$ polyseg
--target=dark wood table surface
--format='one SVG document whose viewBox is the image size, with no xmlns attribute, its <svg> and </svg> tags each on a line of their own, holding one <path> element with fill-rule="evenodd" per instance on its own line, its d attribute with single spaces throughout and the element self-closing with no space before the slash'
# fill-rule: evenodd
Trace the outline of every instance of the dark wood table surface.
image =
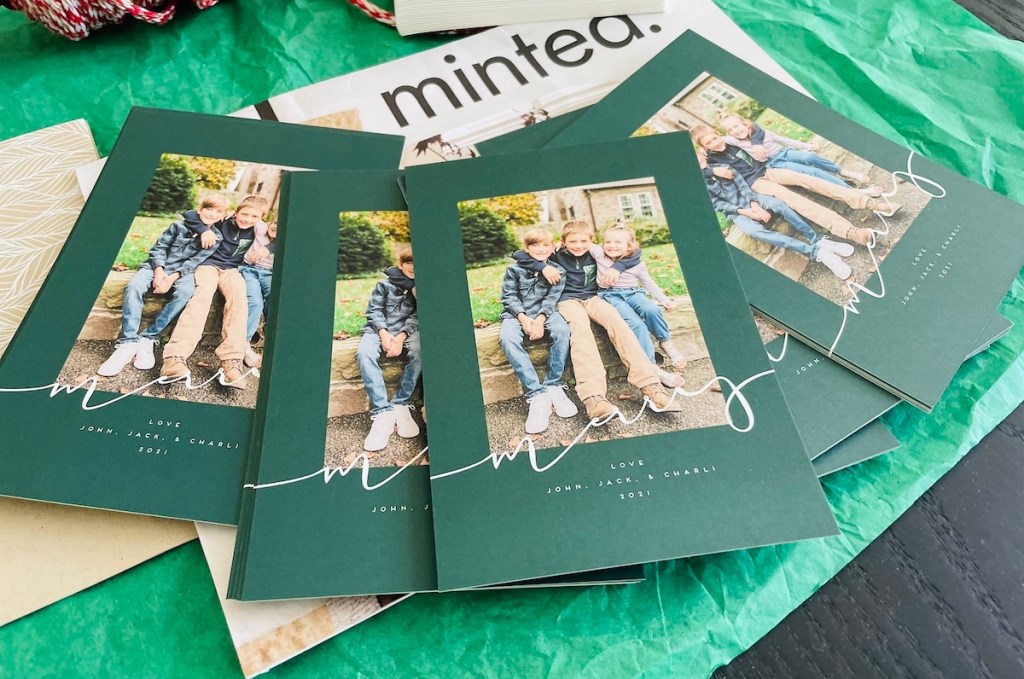
<svg viewBox="0 0 1024 679">
<path fill-rule="evenodd" d="M 983 677 L 1007 679 L 1024 677 L 1024 408 L 1019 407 L 891 527 L 836 576 L 753 647 L 713 675 L 718 679 L 827 677 L 831 679 L 887 677 L 973 679 Z M 1024 41 L 1024 0 L 956 0 L 961 5 L 1007 37 Z"/>
<path fill-rule="evenodd" d="M 957 3 L 1002 34 L 1016 40 L 1024 40 L 1024 0 L 956 0 Z"/>
</svg>

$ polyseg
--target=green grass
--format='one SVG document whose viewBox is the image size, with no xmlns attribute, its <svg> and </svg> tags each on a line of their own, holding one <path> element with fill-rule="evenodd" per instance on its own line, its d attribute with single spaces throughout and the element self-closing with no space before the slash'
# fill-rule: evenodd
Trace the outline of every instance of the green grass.
<svg viewBox="0 0 1024 679">
<path fill-rule="evenodd" d="M 336 286 L 334 317 L 334 334 L 342 332 L 352 336 L 358 335 L 366 321 L 365 312 L 372 291 L 376 284 L 384 279 L 381 275 L 375 274 L 364 278 L 347 278 L 338 280 Z"/>
<path fill-rule="evenodd" d="M 474 322 L 497 323 L 502 310 L 500 299 L 502 279 L 508 263 L 470 269 L 467 273 Z M 686 294 L 687 288 L 680 271 L 674 248 L 671 243 L 643 248 L 643 259 L 655 281 L 670 296 Z"/>
<path fill-rule="evenodd" d="M 336 286 L 334 317 L 334 334 L 344 332 L 351 336 L 358 335 L 365 324 L 365 309 L 375 284 L 383 279 L 379 274 L 363 278 L 338 279 Z M 503 309 L 500 300 L 502 278 L 510 260 L 496 264 L 466 270 L 474 322 L 496 323 Z M 653 278 L 669 296 L 687 294 L 687 286 L 681 275 L 675 251 L 671 243 L 643 248 L 643 258 Z"/>
<path fill-rule="evenodd" d="M 502 280 L 511 260 L 507 260 L 496 264 L 467 270 L 467 279 L 470 295 L 472 314 L 474 322 L 484 321 L 491 322 L 496 322 L 501 314 L 503 307 L 500 301 Z"/>
<path fill-rule="evenodd" d="M 126 239 L 122 244 L 113 266 L 124 267 L 130 270 L 137 270 L 148 257 L 149 250 L 168 226 L 177 219 L 180 219 L 180 215 L 173 214 L 165 216 L 137 216 L 133 221 Z"/>
<path fill-rule="evenodd" d="M 358 335 L 365 323 L 366 306 L 373 288 L 382 278 L 379 274 L 364 278 L 341 279 L 337 281 L 335 301 L 334 333 L 344 332 L 351 336 Z M 502 277 L 511 260 L 488 266 L 468 269 L 467 274 L 474 322 L 486 324 L 497 322 L 502 310 L 500 299 Z M 653 278 L 669 296 L 687 294 L 686 284 L 681 275 L 675 251 L 671 243 L 643 248 L 643 258 Z"/>
<path fill-rule="evenodd" d="M 773 110 L 769 108 L 764 110 L 761 115 L 757 118 L 756 122 L 763 128 L 785 137 L 805 142 L 809 141 L 815 137 L 814 133 L 786 118 Z"/>
<path fill-rule="evenodd" d="M 681 273 L 677 256 L 673 244 L 664 244 L 643 249 L 643 260 L 656 283 L 670 296 L 683 295 L 688 293 L 687 285 Z"/>
</svg>

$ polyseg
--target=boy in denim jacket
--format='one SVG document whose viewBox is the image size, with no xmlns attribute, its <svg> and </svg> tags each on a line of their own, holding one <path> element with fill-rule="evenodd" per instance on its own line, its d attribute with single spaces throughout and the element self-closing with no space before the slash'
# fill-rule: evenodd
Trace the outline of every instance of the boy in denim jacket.
<svg viewBox="0 0 1024 679">
<path fill-rule="evenodd" d="M 364 441 L 364 450 L 373 452 L 386 448 L 394 431 L 404 438 L 416 437 L 420 430 L 411 413 L 411 399 L 420 377 L 421 367 L 412 249 L 404 248 L 399 254 L 396 271 L 393 267 L 388 270 L 389 278 L 378 283 L 373 290 L 366 312 L 367 320 L 356 355 L 357 361 L 370 402 L 372 425 Z M 381 355 L 395 358 L 405 351 L 406 362 L 398 389 L 393 398 L 389 401 L 382 370 L 379 363 Z"/>
<path fill-rule="evenodd" d="M 552 409 L 562 418 L 573 417 L 579 412 L 577 406 L 566 396 L 562 377 L 569 351 L 570 334 L 568 326 L 555 307 L 565 286 L 564 277 L 552 285 L 534 267 L 545 264 L 554 251 L 552 234 L 543 228 L 532 228 L 524 234 L 523 249 L 532 261 L 533 269 L 519 262 L 508 267 L 503 277 L 501 300 L 503 308 L 499 343 L 521 384 L 530 407 L 524 430 L 529 434 L 541 433 L 548 428 Z M 540 340 L 546 331 L 551 341 L 545 378 L 542 384 L 523 344 L 525 339 Z M 554 265 L 560 273 L 565 273 L 561 267 Z"/>
<path fill-rule="evenodd" d="M 203 245 L 200 239 L 183 220 L 171 224 L 161 235 L 149 251 L 149 256 L 125 288 L 123 301 L 121 330 L 113 353 L 97 370 L 97 374 L 106 377 L 116 376 L 131 360 L 137 369 L 148 370 L 155 366 L 154 347 L 163 331 L 181 312 L 193 295 L 195 288 L 194 271 L 218 245 L 219 239 L 213 231 L 210 245 Z M 228 205 L 227 197 L 219 194 L 211 194 L 204 197 L 197 209 L 188 212 L 208 227 L 219 221 L 225 216 Z M 155 294 L 171 294 L 171 298 L 146 330 L 139 332 L 145 296 L 150 291 Z"/>
</svg>

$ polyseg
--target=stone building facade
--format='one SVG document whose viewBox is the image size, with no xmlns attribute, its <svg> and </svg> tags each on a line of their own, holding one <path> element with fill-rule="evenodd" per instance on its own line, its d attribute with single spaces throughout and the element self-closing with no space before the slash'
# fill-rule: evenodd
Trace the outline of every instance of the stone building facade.
<svg viewBox="0 0 1024 679">
<path fill-rule="evenodd" d="M 718 79 L 705 74 L 693 82 L 675 102 L 658 113 L 653 120 L 653 126 L 662 132 L 677 131 L 686 131 L 699 124 L 717 126 L 719 115 L 751 99 Z"/>
<path fill-rule="evenodd" d="M 544 199 L 546 206 L 544 214 L 553 227 L 559 227 L 565 221 L 575 219 L 592 222 L 599 233 L 619 220 L 628 224 L 636 220 L 664 220 L 664 213 L 656 186 L 651 178 L 640 179 L 546 192 Z"/>
</svg>

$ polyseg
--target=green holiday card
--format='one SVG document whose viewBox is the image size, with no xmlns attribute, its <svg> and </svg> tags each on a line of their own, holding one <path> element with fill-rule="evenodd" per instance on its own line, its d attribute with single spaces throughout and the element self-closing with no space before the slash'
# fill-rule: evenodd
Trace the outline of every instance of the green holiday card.
<svg viewBox="0 0 1024 679">
<path fill-rule="evenodd" d="M 896 405 L 900 399 L 799 342 L 792 341 L 768 323 L 758 323 L 768 354 L 775 366 L 776 374 L 797 426 L 813 460 Z M 587 109 L 529 126 L 478 145 L 480 151 L 490 155 L 537 148 L 556 138 L 558 134 L 585 113 Z M 618 205 L 617 218 L 639 227 L 641 236 L 647 236 L 649 231 L 643 226 L 653 218 L 634 206 L 644 199 L 644 186 L 626 185 L 610 196 Z M 997 313 L 992 315 L 972 346 L 973 351 L 979 351 L 1006 332 L 1010 326 L 1008 321 Z M 651 240 L 641 239 L 639 246 L 656 245 L 658 233 L 650 233 Z M 848 461 L 856 456 L 848 453 L 841 457 Z M 687 351 L 700 351 L 700 346 L 692 346 Z M 862 443 L 859 448 L 867 450 L 872 447 Z"/>
<path fill-rule="evenodd" d="M 229 593 L 234 599 L 266 599 L 430 591 L 436 589 L 425 427 L 422 417 L 415 283 L 407 213 L 394 170 L 373 172 L 288 173 L 282 224 L 288 258 L 280 275 L 273 344 L 263 368 L 273 386 L 261 392 L 254 433 L 254 453 L 247 475 Z M 380 429 L 373 451 L 363 450 L 375 424 L 387 418 L 387 431 Z M 398 346 L 382 345 L 376 327 L 402 340 Z M 400 408 L 403 421 L 396 432 L 396 417 Z"/>
<path fill-rule="evenodd" d="M 828 535 L 836 530 L 769 361 L 704 191 L 699 167 L 684 138 L 668 136 L 409 168 L 406 183 L 417 267 L 426 402 L 431 426 L 431 483 L 439 588 L 448 590 Z M 624 186 L 638 186 L 638 207 L 653 214 L 642 227 L 629 227 L 618 218 L 618 192 Z M 672 366 L 656 366 L 651 327 L 659 350 L 672 357 Z M 636 238 L 652 242 L 654 232 L 661 243 L 636 256 Z M 612 287 L 598 295 L 599 279 Z M 639 298 L 650 292 L 658 307 Z"/>
<path fill-rule="evenodd" d="M 701 160 L 707 189 L 727 239 L 736 254 L 736 266 L 752 306 L 812 346 L 902 398 L 928 411 L 935 403 L 1024 262 L 1020 241 L 1020 206 L 857 125 L 783 85 L 693 33 L 686 33 L 556 137 L 549 147 L 683 131 L 693 140 L 688 152 Z"/>
<path fill-rule="evenodd" d="M 260 393 L 229 593 L 233 598 L 252 600 L 432 591 L 436 588 L 426 426 L 420 383 L 419 326 L 415 264 L 411 247 L 408 215 L 395 170 L 291 173 L 285 175 L 280 226 L 288 255 L 276 275 L 271 348 L 263 357 L 264 387 Z M 620 569 L 540 584 L 565 585 L 642 580 L 640 569 Z"/>
<path fill-rule="evenodd" d="M 6 441 L 0 452 L 0 493 L 24 498 L 219 523 L 235 523 L 257 389 L 262 331 L 260 318 L 268 300 L 273 272 L 283 259 L 276 251 L 275 230 L 282 171 L 287 168 L 393 167 L 401 153 L 401 138 L 142 108 L 133 109 L 93 191 L 42 289 L 0 363 L 0 422 Z"/>
</svg>

